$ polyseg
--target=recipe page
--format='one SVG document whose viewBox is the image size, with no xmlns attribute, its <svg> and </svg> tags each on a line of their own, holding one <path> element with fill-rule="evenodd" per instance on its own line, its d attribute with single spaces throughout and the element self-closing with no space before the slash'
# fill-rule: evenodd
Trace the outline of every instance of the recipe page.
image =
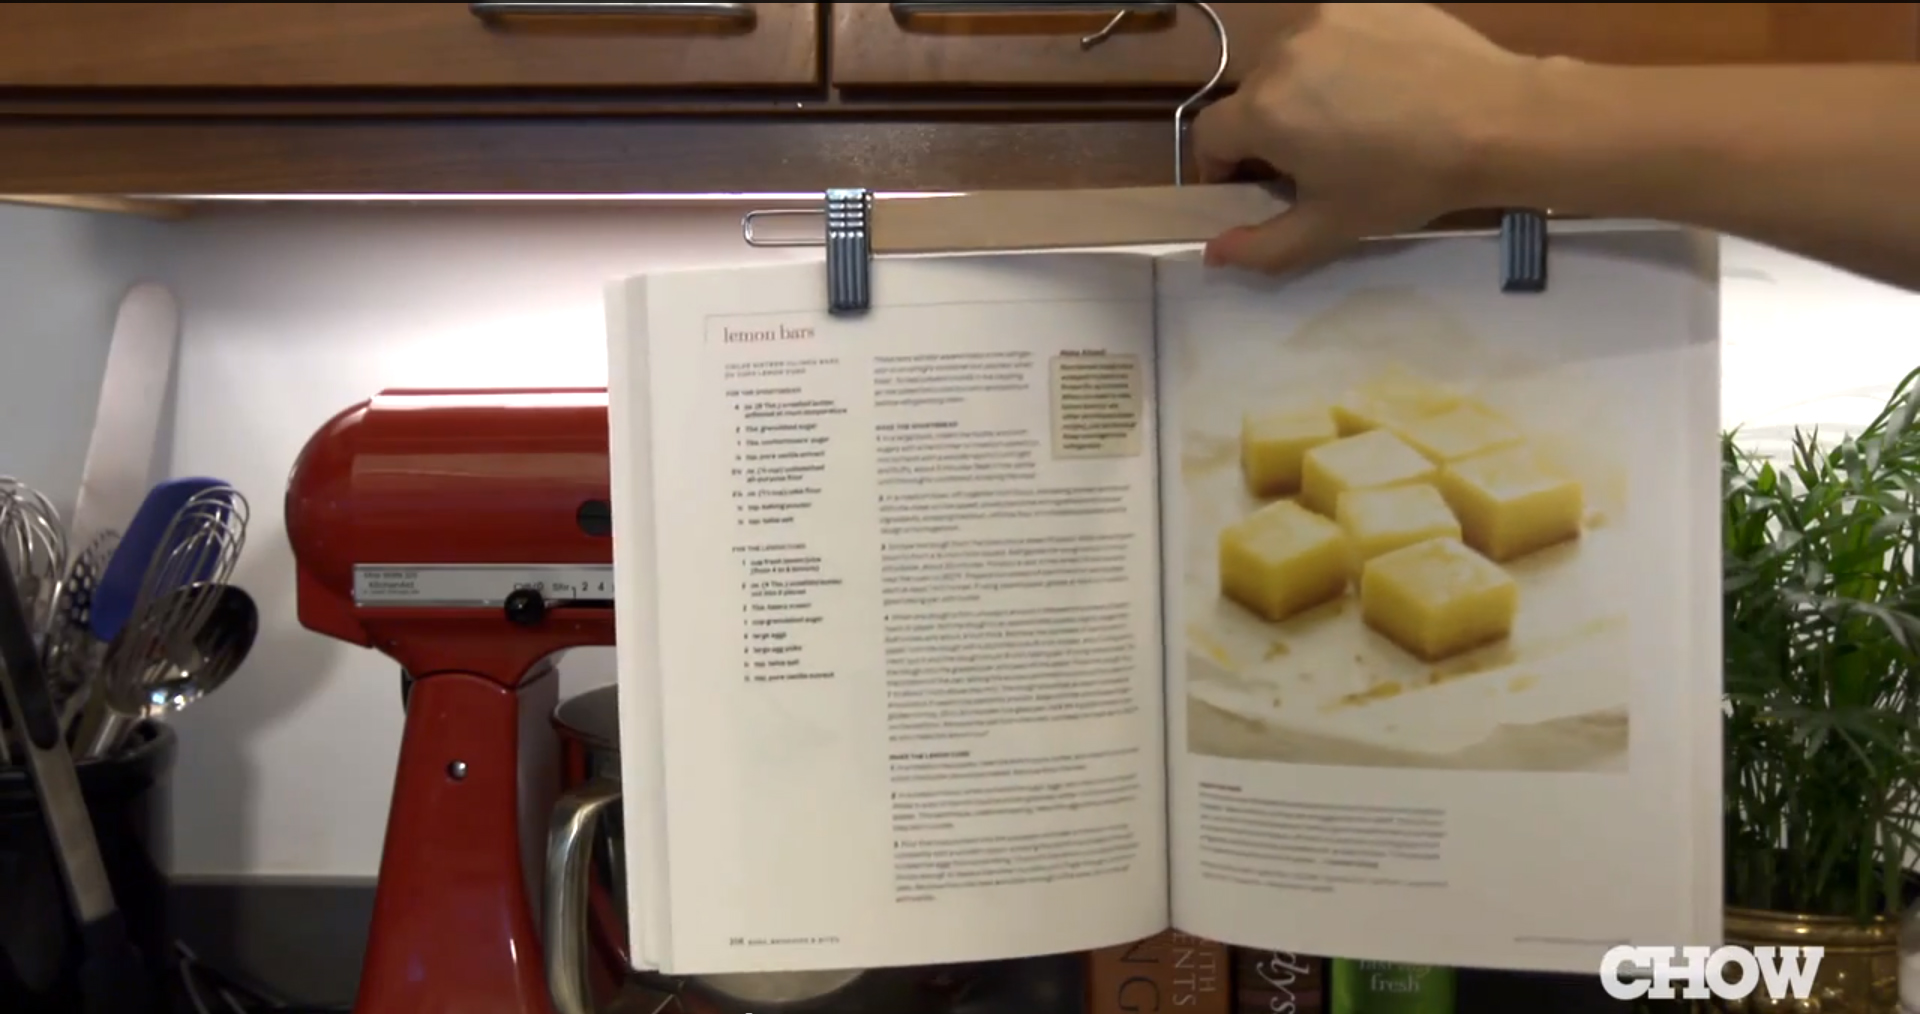
<svg viewBox="0 0 1920 1014">
<path fill-rule="evenodd" d="M 1163 259 L 1160 273 L 1173 908 L 1180 929 L 1246 946 L 1400 962 L 1590 973 L 1613 944 L 1712 942 L 1719 910 L 1700 878 L 1718 878 L 1694 840 L 1718 812 L 1717 781 L 1696 778 L 1701 743 L 1718 743 L 1719 636 L 1696 600 L 1718 584 L 1718 502 L 1699 477 L 1717 475 L 1717 278 L 1711 239 L 1664 227 L 1596 224 L 1554 236 L 1547 292 L 1502 293 L 1497 239 L 1475 236 L 1382 241 L 1329 268 L 1279 281 L 1205 268 L 1191 255 Z"/>
<path fill-rule="evenodd" d="M 662 968 L 678 974 L 957 962 L 1088 948 L 1144 937 L 1166 926 L 1163 678 L 1160 639 L 1152 260 L 1123 254 L 884 260 L 875 264 L 872 311 L 844 318 L 826 314 L 820 264 L 669 273 L 634 281 L 629 341 L 646 343 L 646 375 L 614 380 L 644 387 L 647 422 L 652 489 L 615 489 L 616 520 L 624 497 L 650 501 L 656 645 L 619 644 L 622 693 L 658 689 L 668 915 Z"/>
</svg>

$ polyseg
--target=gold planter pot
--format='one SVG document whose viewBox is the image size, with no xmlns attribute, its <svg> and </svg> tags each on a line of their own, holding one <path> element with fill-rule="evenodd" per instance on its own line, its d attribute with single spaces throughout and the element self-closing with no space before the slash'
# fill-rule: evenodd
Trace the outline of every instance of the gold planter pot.
<svg viewBox="0 0 1920 1014">
<path fill-rule="evenodd" d="M 1863 926 L 1848 918 L 1815 916 L 1729 907 L 1725 912 L 1724 932 L 1727 943 L 1749 947 L 1774 946 L 1820 946 L 1825 948 L 1812 995 L 1806 1001 L 1770 1000 L 1760 991 L 1741 1001 L 1715 1001 L 1715 1008 L 1727 1014 L 1898 1014 L 1899 920 L 1880 917 Z"/>
</svg>

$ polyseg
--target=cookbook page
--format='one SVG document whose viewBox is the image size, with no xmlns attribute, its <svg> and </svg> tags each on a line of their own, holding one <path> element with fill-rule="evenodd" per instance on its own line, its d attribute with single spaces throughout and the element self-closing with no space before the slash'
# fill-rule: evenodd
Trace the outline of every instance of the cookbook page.
<svg viewBox="0 0 1920 1014">
<path fill-rule="evenodd" d="M 1554 234 L 1549 291 L 1533 296 L 1500 292 L 1496 239 L 1463 236 L 1384 242 L 1325 270 L 1278 282 L 1204 268 L 1190 255 L 1163 260 L 1160 275 L 1165 494 L 1174 923 L 1187 932 L 1257 948 L 1425 964 L 1590 972 L 1613 944 L 1709 942 L 1719 912 L 1694 888 L 1709 871 L 1693 839 L 1718 798 L 1696 774 L 1698 744 L 1718 742 L 1719 640 L 1690 627 L 1718 578 L 1718 503 L 1698 477 L 1717 474 L 1717 277 L 1711 239 L 1664 227 L 1596 224 Z"/>
<path fill-rule="evenodd" d="M 663 969 L 676 973 L 767 971 L 951 962 L 1091 948 L 1146 936 L 1165 926 L 1164 721 L 1160 639 L 1152 260 L 1141 256 L 1080 255 L 888 260 L 875 264 L 873 310 L 859 317 L 830 317 L 819 263 L 659 274 L 629 282 L 629 328 L 610 340 L 646 344 L 646 374 L 615 378 L 611 397 L 645 410 L 652 487 L 615 489 L 616 540 L 645 541 L 655 583 L 653 641 L 619 644 L 621 691 L 657 700 L 666 879 Z M 633 501 L 651 504 L 650 532 L 626 527 Z"/>
</svg>

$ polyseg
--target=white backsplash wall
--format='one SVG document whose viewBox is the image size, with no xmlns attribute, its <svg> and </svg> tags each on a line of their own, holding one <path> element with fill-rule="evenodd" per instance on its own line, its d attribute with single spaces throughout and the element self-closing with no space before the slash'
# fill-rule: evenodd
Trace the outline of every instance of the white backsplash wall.
<svg viewBox="0 0 1920 1014">
<path fill-rule="evenodd" d="M 209 474 L 234 482 L 253 502 L 251 531 L 237 577 L 262 606 L 262 629 L 249 663 L 225 688 L 177 718 L 182 734 L 174 818 L 174 872 L 214 880 L 238 876 L 369 877 L 376 873 L 402 721 L 397 665 L 377 653 L 306 632 L 295 619 L 293 561 L 285 536 L 281 500 L 293 458 L 314 430 L 339 410 L 388 387 L 592 386 L 606 383 L 602 289 L 608 280 L 659 267 L 738 263 L 805 255 L 806 250 L 751 250 L 740 242 L 739 208 L 619 210 L 580 207 L 492 210 L 421 208 L 379 210 L 312 207 L 223 213 L 183 223 L 168 266 L 186 318 L 171 466 L 174 475 Z M 611 651 L 575 651 L 563 665 L 563 694 L 611 681 Z"/>
<path fill-rule="evenodd" d="M 167 468 L 174 475 L 213 474 L 235 482 L 254 501 L 253 529 L 238 577 L 262 604 L 263 628 L 253 658 L 231 684 L 177 719 L 183 737 L 176 777 L 173 866 L 180 876 L 211 880 L 264 877 L 366 879 L 376 872 L 401 723 L 397 668 L 382 656 L 307 633 L 294 618 L 292 568 L 280 503 L 292 458 L 315 428 L 341 408 L 390 386 L 588 385 L 605 382 L 601 293 L 604 280 L 660 266 L 739 263 L 807 255 L 807 251 L 751 251 L 739 243 L 738 208 L 492 210 L 317 207 L 224 212 L 174 225 L 42 209 L 0 209 L 0 347 L 8 351 L 0 387 L 0 467 L 42 484 L 65 505 L 77 481 L 116 297 L 143 272 L 175 284 L 186 320 Z M 1890 386 L 1920 362 L 1920 299 L 1748 243 L 1723 244 L 1724 418 L 1729 425 L 1859 424 L 1876 411 Z M 566 693 L 611 680 L 610 652 L 575 652 L 564 668 Z"/>
<path fill-rule="evenodd" d="M 0 474 L 16 477 L 44 493 L 67 515 L 78 487 L 119 298 L 131 285 L 148 277 L 153 245 L 164 226 L 154 221 L 52 208 L 0 205 Z"/>
<path fill-rule="evenodd" d="M 1742 442 L 1754 447 L 1780 447 L 1795 427 L 1830 430 L 1864 426 L 1878 413 L 1901 379 L 1920 366 L 1920 296 L 1868 281 L 1775 250 L 1735 241 L 1722 241 L 1722 415 L 1725 426 L 1740 428 Z"/>
</svg>

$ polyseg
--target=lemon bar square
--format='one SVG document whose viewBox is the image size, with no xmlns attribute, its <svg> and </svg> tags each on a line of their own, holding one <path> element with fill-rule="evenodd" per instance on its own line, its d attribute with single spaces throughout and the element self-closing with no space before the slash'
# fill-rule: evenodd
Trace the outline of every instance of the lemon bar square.
<svg viewBox="0 0 1920 1014">
<path fill-rule="evenodd" d="M 1368 561 L 1361 570 L 1360 593 L 1362 621 L 1415 657 L 1430 664 L 1509 637 L 1519 607 L 1518 584 L 1505 570 L 1454 538 L 1436 538 L 1387 553 Z"/>
<path fill-rule="evenodd" d="M 1386 429 L 1377 429 L 1312 448 L 1303 457 L 1301 501 L 1306 506 L 1330 518 L 1335 514 L 1340 493 L 1432 481 L 1437 474 L 1435 466 L 1405 442 Z"/>
<path fill-rule="evenodd" d="M 1300 487 L 1304 455 L 1310 450 L 1334 440 L 1339 436 L 1331 412 L 1325 408 L 1249 412 L 1243 416 L 1241 435 L 1241 467 L 1248 491 L 1257 497 L 1277 497 L 1294 494 Z"/>
<path fill-rule="evenodd" d="M 1427 459 L 1439 465 L 1518 445 L 1523 442 L 1524 436 L 1517 426 L 1485 406 L 1469 401 L 1441 413 L 1405 424 L 1398 429 L 1398 435 Z"/>
<path fill-rule="evenodd" d="M 1462 397 L 1454 388 L 1399 371 L 1394 371 L 1352 389 L 1333 406 L 1333 414 L 1341 435 L 1350 436 L 1389 426 L 1402 425 L 1452 409 L 1460 403 Z"/>
<path fill-rule="evenodd" d="M 1269 622 L 1278 622 L 1344 595 L 1348 584 L 1348 558 L 1343 533 L 1337 524 L 1290 501 L 1278 501 L 1264 507 L 1222 531 L 1219 537 L 1219 574 L 1221 594 Z"/>
<path fill-rule="evenodd" d="M 1461 525 L 1439 492 L 1431 485 L 1417 484 L 1342 493 L 1338 498 L 1335 519 L 1346 535 L 1353 565 L 1357 568 L 1369 560 L 1404 547 L 1436 538 L 1462 539 Z"/>
<path fill-rule="evenodd" d="M 1492 560 L 1503 563 L 1581 536 L 1585 497 L 1580 483 L 1551 469 L 1530 447 L 1523 445 L 1449 463 L 1441 472 L 1435 483 L 1462 524 L 1464 542 Z"/>
</svg>

